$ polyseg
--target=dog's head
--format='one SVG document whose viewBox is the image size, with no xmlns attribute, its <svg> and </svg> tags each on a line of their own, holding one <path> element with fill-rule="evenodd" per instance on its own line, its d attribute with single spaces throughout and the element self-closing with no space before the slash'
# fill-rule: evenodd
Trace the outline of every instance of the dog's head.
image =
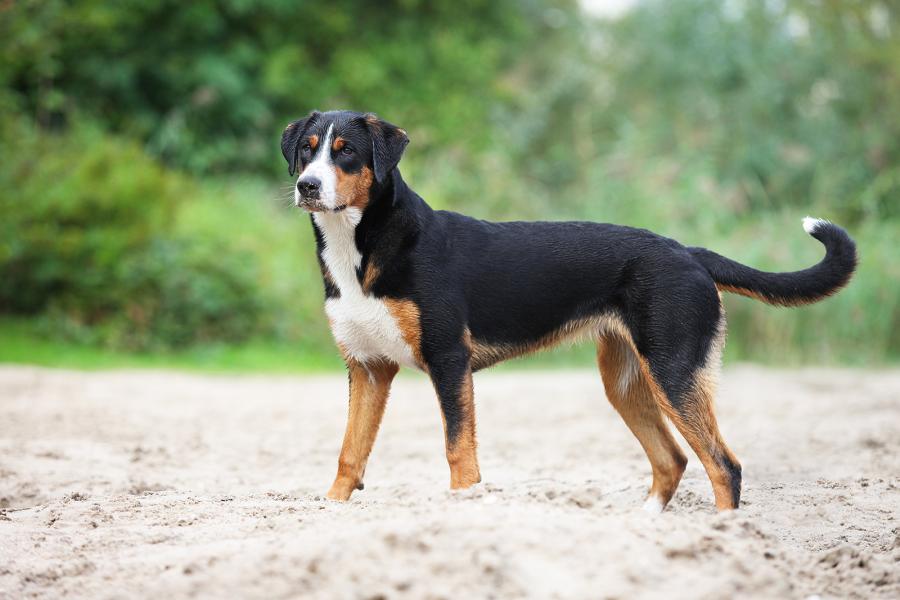
<svg viewBox="0 0 900 600">
<path fill-rule="evenodd" d="M 283 133 L 281 147 L 291 175 L 299 172 L 295 193 L 295 204 L 310 212 L 327 211 L 336 212 L 352 207 L 362 210 L 368 203 L 372 188 L 385 182 L 396 167 L 409 140 L 405 131 L 369 113 L 365 114 L 347 111 L 318 112 L 314 111 L 304 118 L 290 123 Z"/>
</svg>

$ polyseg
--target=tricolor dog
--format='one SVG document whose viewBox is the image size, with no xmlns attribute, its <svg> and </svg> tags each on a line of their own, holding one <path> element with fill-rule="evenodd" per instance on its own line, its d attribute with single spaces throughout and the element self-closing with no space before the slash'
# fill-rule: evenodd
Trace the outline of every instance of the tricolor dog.
<svg viewBox="0 0 900 600">
<path fill-rule="evenodd" d="M 643 447 L 652 466 L 653 479 L 645 507 L 658 512 L 671 500 L 688 461 L 667 427 L 666 418 L 676 426 L 701 461 L 711 481 L 718 509 L 733 509 L 739 506 L 742 467 L 721 437 L 712 407 L 725 330 L 720 291 L 733 292 L 775 305 L 792 306 L 817 302 L 846 285 L 856 266 L 855 244 L 843 229 L 824 220 L 804 219 L 803 228 L 826 247 L 825 259 L 808 269 L 787 273 L 760 272 L 703 248 L 688 247 L 643 229 L 587 222 L 489 222 L 432 208 L 405 184 L 397 167 L 409 139 L 405 131 L 370 114 L 340 111 L 313 114 L 287 125 L 280 144 L 291 175 L 297 173 L 295 204 L 311 214 L 325 291 L 325 310 L 335 339 L 349 370 L 349 417 L 330 498 L 343 501 L 363 485 L 364 470 L 386 405 L 390 385 L 401 365 L 423 370 L 431 379 L 442 411 L 451 488 L 466 488 L 481 480 L 477 455 L 472 373 L 504 360 L 554 345 L 576 335 L 595 340 L 606 395 Z"/>
</svg>

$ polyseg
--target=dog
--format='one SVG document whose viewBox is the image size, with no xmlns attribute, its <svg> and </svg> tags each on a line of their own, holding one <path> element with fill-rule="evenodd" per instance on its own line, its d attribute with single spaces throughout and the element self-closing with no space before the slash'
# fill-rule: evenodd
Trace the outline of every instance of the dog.
<svg viewBox="0 0 900 600">
<path fill-rule="evenodd" d="M 795 306 L 822 300 L 848 284 L 857 263 L 855 243 L 843 229 L 827 221 L 806 217 L 804 231 L 825 245 L 826 254 L 820 263 L 799 272 L 763 273 L 703 248 L 688 247 L 644 229 L 588 222 L 490 222 L 432 208 L 405 183 L 397 166 L 409 141 L 406 131 L 367 112 L 315 112 L 286 126 L 280 144 L 292 177 L 297 172 L 295 204 L 310 213 L 325 290 L 325 309 L 332 333 L 349 370 L 349 414 L 335 480 L 326 496 L 342 502 L 362 488 L 367 461 L 383 415 L 391 383 L 401 365 L 427 372 L 435 389 L 443 420 L 451 489 L 466 488 L 481 481 L 477 452 L 472 374 L 507 359 L 549 347 L 583 334 L 596 340 L 599 366 L 607 397 L 643 447 L 652 468 L 652 484 L 643 508 L 660 513 L 675 493 L 688 461 L 666 425 L 669 419 L 696 453 L 709 476 L 718 510 L 737 509 L 741 492 L 741 466 L 720 435 L 712 405 L 726 330 L 720 291 L 748 296 L 772 305 Z"/>
</svg>

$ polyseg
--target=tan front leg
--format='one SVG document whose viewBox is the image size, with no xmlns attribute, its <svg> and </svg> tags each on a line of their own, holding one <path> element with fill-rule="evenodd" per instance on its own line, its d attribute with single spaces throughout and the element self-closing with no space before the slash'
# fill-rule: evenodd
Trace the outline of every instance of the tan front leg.
<svg viewBox="0 0 900 600">
<path fill-rule="evenodd" d="M 461 426 L 455 440 L 446 439 L 446 446 L 447 458 L 451 473 L 451 489 L 460 489 L 467 488 L 481 481 L 480 469 L 478 464 L 475 419 L 474 392 L 471 372 L 467 372 L 464 379 L 459 400 L 461 419 Z"/>
<path fill-rule="evenodd" d="M 391 383 L 398 370 L 398 365 L 387 362 L 380 362 L 364 365 L 350 359 L 348 365 L 350 384 L 350 394 L 348 418 L 344 439 L 339 459 L 337 476 L 327 495 L 330 499 L 342 501 L 348 500 L 354 489 L 362 489 L 362 477 L 384 413 Z"/>
<path fill-rule="evenodd" d="M 480 471 L 477 456 L 477 450 L 473 386 L 471 370 L 466 367 L 460 376 L 444 374 L 437 378 L 432 371 L 432 376 L 441 406 L 445 432 L 446 454 L 450 470 L 450 489 L 460 489 L 467 488 L 481 481 Z"/>
</svg>

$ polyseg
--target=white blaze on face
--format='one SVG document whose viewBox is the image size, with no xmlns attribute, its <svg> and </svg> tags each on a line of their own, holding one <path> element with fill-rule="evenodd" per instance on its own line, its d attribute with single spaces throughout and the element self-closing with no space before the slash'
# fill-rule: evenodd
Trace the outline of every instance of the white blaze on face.
<svg viewBox="0 0 900 600">
<path fill-rule="evenodd" d="M 320 181 L 319 204 L 328 209 L 335 209 L 338 205 L 336 195 L 336 177 L 335 168 L 331 156 L 331 147 L 333 139 L 333 123 L 328 129 L 324 138 L 320 142 L 315 151 L 313 159 L 298 177 L 298 182 L 305 178 L 314 178 Z M 295 202 L 297 206 L 301 206 L 301 200 L 299 192 L 295 186 Z"/>
</svg>

